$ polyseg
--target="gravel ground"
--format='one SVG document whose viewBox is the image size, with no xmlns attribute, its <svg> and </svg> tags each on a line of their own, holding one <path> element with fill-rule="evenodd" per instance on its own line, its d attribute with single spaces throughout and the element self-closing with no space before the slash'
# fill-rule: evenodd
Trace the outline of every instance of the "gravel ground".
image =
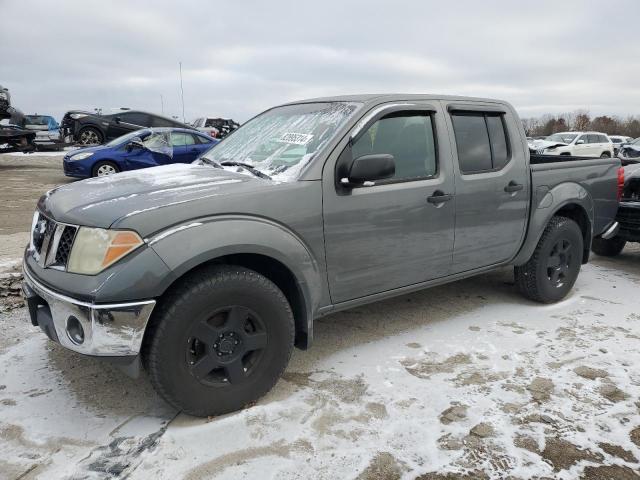
<svg viewBox="0 0 640 480">
<path fill-rule="evenodd" d="M 0 214 L 0 235 L 23 234 L 29 230 L 31 220 L 38 198 L 46 191 L 58 185 L 71 182 L 71 178 L 65 177 L 62 168 L 62 162 L 63 154 L 52 153 L 44 154 L 0 154 L 0 203 L 3 207 Z M 0 248 L 0 263 L 7 249 L 13 247 L 16 241 L 22 242 L 24 236 L 14 237 L 4 238 Z"/>
<path fill-rule="evenodd" d="M 296 351 L 285 374 L 272 392 L 249 409 L 212 419 L 196 419 L 171 410 L 153 392 L 146 377 L 133 381 L 106 363 L 79 356 L 60 348 L 28 323 L 24 307 L 0 316 L 0 479 L 103 478 L 159 479 L 236 478 L 406 479 L 439 480 L 496 478 L 603 479 L 640 479 L 640 301 L 635 297 L 640 281 L 640 249 L 631 246 L 617 259 L 596 258 L 585 266 L 570 297 L 556 305 L 542 306 L 523 300 L 514 289 L 512 274 L 508 269 L 334 315 L 317 321 L 315 346 L 308 352 Z M 17 159 L 0 156 L 1 193 L 12 206 L 0 233 L 0 246 L 16 242 L 16 248 L 5 246 L 5 259 L 15 259 L 24 246 L 23 225 L 29 224 L 36 196 L 58 180 L 57 157 Z M 14 197 L 7 196 L 7 177 L 20 186 L 33 177 L 27 171 L 35 172 L 40 186 L 14 187 Z"/>
<path fill-rule="evenodd" d="M 295 352 L 287 372 L 272 392 L 250 409 L 212 419 L 196 419 L 170 410 L 156 396 L 145 378 L 132 381 L 107 364 L 77 356 L 48 341 L 41 332 L 27 324 L 24 308 L 0 317 L 5 334 L 0 343 L 0 476 L 4 478 L 111 478 L 120 474 L 132 479 L 261 478 L 459 479 L 476 478 L 640 479 L 640 371 L 640 317 L 634 296 L 640 282 L 640 253 L 636 249 L 615 260 L 599 261 L 585 267 L 571 296 L 559 304 L 545 307 L 525 301 L 513 289 L 511 271 L 505 270 L 330 316 L 318 322 L 316 343 L 309 352 Z"/>
</svg>

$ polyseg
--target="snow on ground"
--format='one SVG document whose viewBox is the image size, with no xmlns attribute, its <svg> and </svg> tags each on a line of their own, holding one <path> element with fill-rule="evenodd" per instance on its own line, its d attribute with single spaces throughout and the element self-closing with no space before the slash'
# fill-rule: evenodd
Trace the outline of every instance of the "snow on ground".
<svg viewBox="0 0 640 480">
<path fill-rule="evenodd" d="M 640 301 L 636 294 L 640 280 L 640 256 L 637 251 L 585 266 L 569 299 L 548 307 L 524 301 L 513 288 L 511 270 L 500 271 L 330 316 L 317 322 L 315 346 L 308 352 L 295 352 L 289 367 L 273 391 L 254 406 L 237 413 L 211 419 L 199 419 L 172 412 L 155 395 L 144 378 L 135 383 L 107 365 L 64 351 L 25 323 L 24 308 L 12 317 L 0 317 L 6 336 L 0 340 L 0 473 L 8 478 L 108 478 L 120 473 L 132 479 L 267 478 L 359 479 L 552 478 L 639 478 L 640 440 Z"/>
</svg>

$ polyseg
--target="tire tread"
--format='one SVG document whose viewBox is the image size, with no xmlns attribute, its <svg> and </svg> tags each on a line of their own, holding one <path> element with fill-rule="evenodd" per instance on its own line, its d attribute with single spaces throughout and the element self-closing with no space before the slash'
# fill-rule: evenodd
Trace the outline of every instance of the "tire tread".
<svg viewBox="0 0 640 480">
<path fill-rule="evenodd" d="M 189 414 L 197 416 L 211 416 L 211 411 L 199 411 L 185 408 L 179 400 L 163 381 L 162 371 L 160 367 L 160 359 L 163 353 L 157 345 L 157 341 L 172 322 L 180 321 L 180 310 L 191 294 L 204 290 L 208 291 L 223 283 L 240 280 L 270 291 L 273 299 L 281 304 L 288 314 L 288 327 L 290 339 L 288 352 L 286 352 L 287 360 L 277 375 L 273 376 L 267 387 L 258 392 L 254 400 L 243 405 L 239 409 L 245 408 L 248 404 L 260 398 L 273 388 L 285 370 L 293 349 L 293 339 L 295 335 L 295 327 L 292 310 L 286 298 L 280 289 L 270 280 L 257 272 L 243 267 L 228 265 L 217 265 L 197 270 L 182 280 L 178 286 L 165 294 L 153 314 L 146 331 L 141 353 L 143 365 L 149 375 L 152 385 L 163 399 L 172 406 Z M 223 414 L 233 410 L 220 410 L 213 414 Z"/>
</svg>

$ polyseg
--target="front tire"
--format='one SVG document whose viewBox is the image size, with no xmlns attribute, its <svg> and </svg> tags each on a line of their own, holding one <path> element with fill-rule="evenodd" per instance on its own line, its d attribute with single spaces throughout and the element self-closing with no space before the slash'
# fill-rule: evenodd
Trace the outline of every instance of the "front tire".
<svg viewBox="0 0 640 480">
<path fill-rule="evenodd" d="M 103 140 L 103 134 L 97 129 L 93 127 L 84 127 L 79 131 L 78 138 L 80 144 L 87 146 L 98 145 L 102 144 Z"/>
<path fill-rule="evenodd" d="M 95 164 L 92 169 L 92 177 L 99 177 L 111 175 L 118 173 L 120 170 L 118 166 L 114 163 L 109 161 L 100 161 Z"/>
<path fill-rule="evenodd" d="M 600 156 L 600 158 L 611 158 L 611 156 L 610 152 L 604 151 L 606 152 L 603 152 Z"/>
<path fill-rule="evenodd" d="M 237 266 L 214 266 L 194 272 L 160 302 L 148 328 L 143 347 L 143 360 L 155 389 L 169 404 L 189 414 L 197 416 L 213 416 L 235 411 L 260 398 L 273 387 L 287 366 L 294 343 L 294 319 L 289 303 L 280 289 L 270 280 L 254 271 Z"/>
<path fill-rule="evenodd" d="M 527 263 L 521 266 L 515 267 L 515 281 L 518 288 L 525 297 L 541 303 L 554 303 L 564 298 L 572 288 L 577 278 L 582 263 L 583 247 L 583 239 L 581 230 L 575 221 L 565 217 L 555 216 L 550 221 L 544 231 L 533 254 Z"/>
<path fill-rule="evenodd" d="M 593 238 L 592 246 L 591 250 L 599 256 L 614 257 L 621 253 L 624 248 L 626 244 L 626 241 L 618 237 L 614 237 L 609 239 L 598 238 Z"/>
</svg>

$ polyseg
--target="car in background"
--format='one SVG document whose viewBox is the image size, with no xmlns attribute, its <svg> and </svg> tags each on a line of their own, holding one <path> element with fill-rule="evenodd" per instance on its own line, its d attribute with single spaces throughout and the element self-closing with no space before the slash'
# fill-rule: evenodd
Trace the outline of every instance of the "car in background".
<svg viewBox="0 0 640 480">
<path fill-rule="evenodd" d="M 28 130 L 34 130 L 36 133 L 36 141 L 45 142 L 58 140 L 60 135 L 59 130 L 59 125 L 53 116 L 33 114 L 35 115 L 24 115 L 24 123 L 23 127 Z"/>
<path fill-rule="evenodd" d="M 148 128 L 129 133 L 113 140 L 104 145 L 85 148 L 68 153 L 63 159 L 63 168 L 66 176 L 82 178 L 111 175 L 119 172 L 177 163 L 191 163 L 215 145 L 219 141 L 194 130 L 179 128 Z"/>
<path fill-rule="evenodd" d="M 64 138 L 71 137 L 74 141 L 83 145 L 99 145 L 128 133 L 148 127 L 171 127 L 191 129 L 191 127 L 180 122 L 166 117 L 141 111 L 126 110 L 112 114 L 104 115 L 83 111 L 74 110 L 66 113 L 62 119 L 60 136 Z"/>
<path fill-rule="evenodd" d="M 614 135 L 608 135 L 613 144 L 614 148 L 614 155 L 618 156 L 619 147 L 625 144 L 629 143 L 633 141 L 633 138 L 628 136 Z"/>
<path fill-rule="evenodd" d="M 227 119 L 210 117 L 202 117 L 195 120 L 191 125 L 200 131 L 208 134 L 214 138 L 222 139 L 235 130 L 239 128 L 240 124 L 231 119 Z"/>
<path fill-rule="evenodd" d="M 551 135 L 540 141 L 536 141 L 535 148 L 537 153 L 547 155 L 562 155 L 588 157 L 593 157 L 610 158 L 614 157 L 614 149 L 613 144 L 606 134 L 599 132 L 560 132 Z"/>
<path fill-rule="evenodd" d="M 628 143 L 621 145 L 618 152 L 617 157 L 622 161 L 622 165 L 626 165 L 640 163 L 640 137 Z"/>
</svg>

